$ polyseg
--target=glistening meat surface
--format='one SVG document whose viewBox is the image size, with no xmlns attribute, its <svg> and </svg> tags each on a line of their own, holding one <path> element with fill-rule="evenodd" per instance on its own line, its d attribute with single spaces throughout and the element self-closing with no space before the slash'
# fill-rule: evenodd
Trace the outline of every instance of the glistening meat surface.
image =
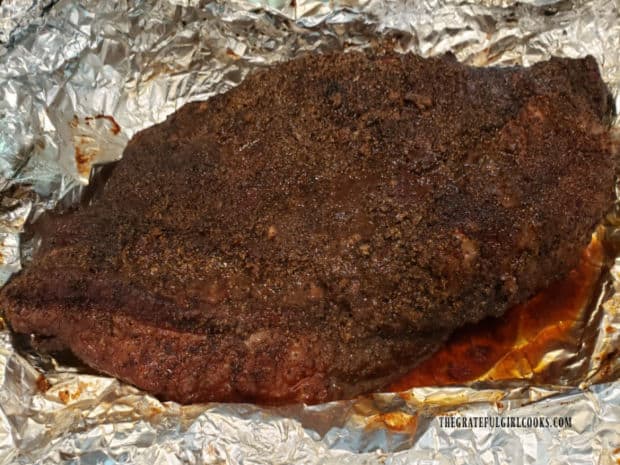
<svg viewBox="0 0 620 465">
<path fill-rule="evenodd" d="M 593 230 L 613 202 L 614 167 L 605 119 L 610 111 L 607 91 L 593 59 L 555 59 L 526 68 L 471 68 L 449 57 L 425 59 L 412 55 L 351 53 L 307 56 L 251 74 L 240 86 L 205 102 L 188 103 L 163 123 L 136 134 L 93 205 L 45 219 L 43 244 L 31 265 L 4 288 L 1 302 L 11 326 L 18 333 L 33 333 L 70 350 L 89 365 L 165 398 L 187 403 L 199 401 L 320 402 L 380 389 L 426 358 L 458 327 L 490 315 L 498 316 L 570 271 Z"/>
</svg>

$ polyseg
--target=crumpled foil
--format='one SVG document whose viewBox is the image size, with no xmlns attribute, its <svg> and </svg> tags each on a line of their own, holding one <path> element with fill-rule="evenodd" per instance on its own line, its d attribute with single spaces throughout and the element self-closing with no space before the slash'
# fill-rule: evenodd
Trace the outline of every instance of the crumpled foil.
<svg viewBox="0 0 620 465">
<path fill-rule="evenodd" d="M 99 164 L 119 159 L 129 138 L 139 130 L 160 121 L 189 100 L 202 100 L 237 85 L 249 71 L 307 52 L 369 47 L 388 35 L 399 51 L 412 51 L 425 56 L 454 52 L 459 60 L 474 65 L 529 65 L 553 55 L 572 57 L 594 55 L 620 109 L 620 12 L 615 0 L 513 2 L 509 0 L 488 0 L 477 4 L 453 0 L 390 2 L 379 0 L 273 0 L 251 3 L 190 0 L 79 1 L 0 0 L 0 283 L 5 281 L 28 261 L 38 240 L 22 233 L 46 210 L 74 205 L 95 181 Z M 389 464 L 620 463 L 620 258 L 609 270 L 605 268 L 596 295 L 590 296 L 577 349 L 557 348 L 544 354 L 545 367 L 561 363 L 569 374 L 538 385 L 531 375 L 514 378 L 440 387 L 418 387 L 399 394 L 387 393 L 321 405 L 268 408 L 243 404 L 180 405 L 162 402 L 112 378 L 93 375 L 31 351 L 18 350 L 7 328 L 0 331 L 0 464 L 145 464 L 288 463 Z M 451 428 L 440 425 L 440 415 L 572 417 L 571 428 Z M 604 238 L 611 250 L 620 250 L 620 216 L 610 214 Z M 620 124 L 617 118 L 612 122 L 617 134 Z"/>
</svg>

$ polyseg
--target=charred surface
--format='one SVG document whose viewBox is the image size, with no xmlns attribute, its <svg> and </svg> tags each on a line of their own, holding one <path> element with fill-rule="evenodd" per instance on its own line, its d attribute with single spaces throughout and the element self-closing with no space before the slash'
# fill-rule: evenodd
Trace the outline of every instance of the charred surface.
<svg viewBox="0 0 620 465">
<path fill-rule="evenodd" d="M 353 53 L 308 56 L 252 74 L 239 87 L 209 100 L 186 105 L 165 122 L 136 134 L 93 205 L 46 221 L 46 239 L 32 266 L 2 290 L 5 312 L 14 331 L 54 338 L 90 365 L 165 398 L 185 402 L 207 401 L 316 402 L 347 397 L 384 387 L 430 355 L 454 329 L 522 302 L 575 267 L 594 227 L 612 203 L 614 171 L 604 119 L 609 112 L 608 95 L 593 59 L 556 59 L 527 68 L 470 68 L 449 57 L 429 59 L 395 54 L 373 57 Z"/>
</svg>

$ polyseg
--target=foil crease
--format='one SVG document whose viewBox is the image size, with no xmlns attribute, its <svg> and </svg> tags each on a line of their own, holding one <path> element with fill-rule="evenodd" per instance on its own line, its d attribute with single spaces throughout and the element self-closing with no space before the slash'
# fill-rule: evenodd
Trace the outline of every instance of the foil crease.
<svg viewBox="0 0 620 465">
<path fill-rule="evenodd" d="M 236 85 L 252 70 L 308 52 L 372 47 L 382 37 L 390 37 L 396 49 L 430 56 L 452 51 L 460 61 L 475 65 L 528 65 L 554 55 L 575 57 L 593 54 L 620 109 L 620 13 L 614 0 L 567 1 L 537 0 L 524 3 L 500 0 L 471 3 L 446 0 L 391 2 L 380 0 L 267 0 L 259 2 L 183 0 L 151 0 L 128 2 L 0 0 L 0 282 L 4 282 L 28 260 L 38 240 L 22 233 L 46 210 L 74 205 L 97 179 L 98 165 L 118 159 L 130 136 L 161 120 L 188 101 L 205 99 Z M 179 405 L 160 401 L 116 380 L 60 364 L 51 358 L 18 349 L 7 328 L 0 330 L 0 463 L 33 464 L 143 464 L 290 463 L 387 464 L 620 463 L 620 256 L 607 274 L 585 326 L 588 334 L 578 351 L 557 350 L 545 356 L 569 366 L 587 366 L 586 375 L 533 387 L 527 379 L 462 386 L 414 388 L 399 394 L 378 394 L 324 405 L 269 408 L 243 404 Z M 440 426 L 440 415 L 479 416 L 572 416 L 571 429 L 510 428 L 453 429 Z M 605 237 L 612 245 L 620 243 L 618 215 L 610 215 Z M 618 132 L 618 116 L 611 123 Z"/>
</svg>

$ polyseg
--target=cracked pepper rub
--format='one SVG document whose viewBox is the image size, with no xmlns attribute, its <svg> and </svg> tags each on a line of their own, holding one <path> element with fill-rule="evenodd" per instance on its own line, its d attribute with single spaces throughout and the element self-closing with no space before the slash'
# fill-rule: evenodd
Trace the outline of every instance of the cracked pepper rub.
<svg viewBox="0 0 620 465">
<path fill-rule="evenodd" d="M 238 87 L 207 101 L 187 104 L 161 124 L 142 131 L 132 139 L 105 186 L 90 205 L 67 214 L 50 216 L 38 226 L 45 240 L 31 265 L 2 290 L 3 307 L 14 331 L 33 334 L 50 346 L 67 348 L 93 368 L 116 376 L 165 399 L 187 403 L 201 401 L 316 402 L 345 398 L 384 387 L 434 352 L 454 329 L 489 315 L 499 316 L 574 268 L 596 224 L 613 203 L 614 170 L 605 116 L 610 112 L 608 94 L 593 59 L 555 59 L 526 68 L 470 68 L 449 57 L 425 59 L 412 55 L 312 54 L 252 74 Z"/>
</svg>

